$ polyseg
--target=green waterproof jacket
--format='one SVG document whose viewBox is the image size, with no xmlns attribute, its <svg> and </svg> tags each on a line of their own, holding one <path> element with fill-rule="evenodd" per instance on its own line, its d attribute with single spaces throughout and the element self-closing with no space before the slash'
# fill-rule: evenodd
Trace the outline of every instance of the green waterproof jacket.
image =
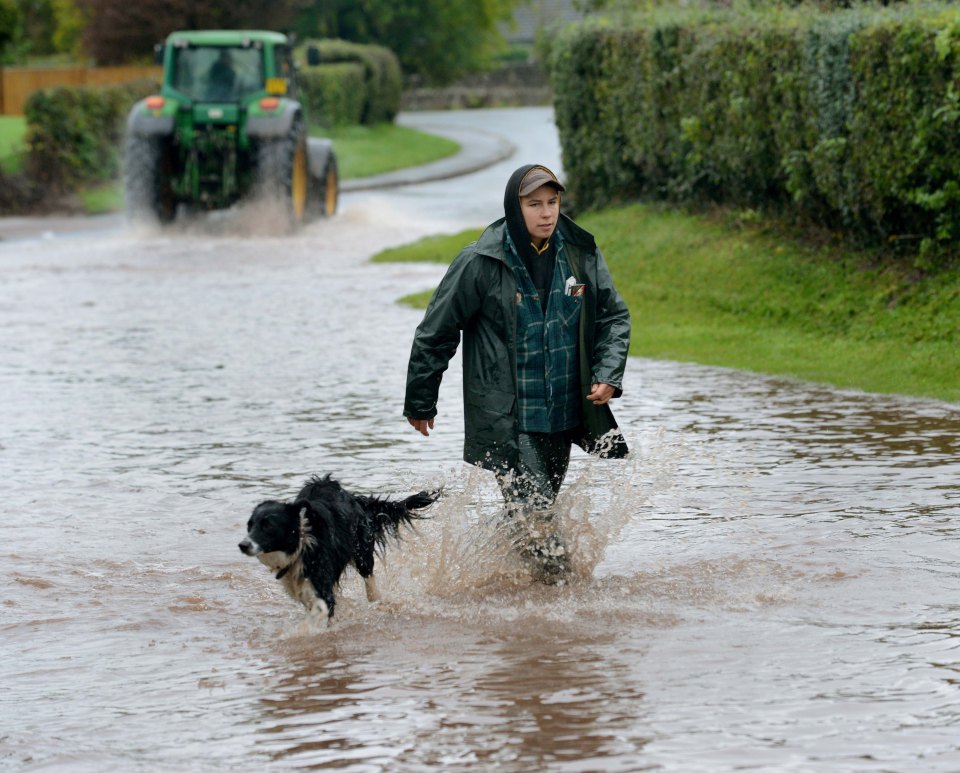
<svg viewBox="0 0 960 773">
<path fill-rule="evenodd" d="M 415 419 L 430 419 L 436 415 L 440 381 L 463 336 L 464 461 L 492 470 L 514 469 L 518 458 L 518 432 L 516 358 L 516 330 L 517 280 L 504 252 L 505 218 L 488 226 L 477 241 L 463 249 L 453 261 L 432 298 L 414 338 L 408 369 L 404 416 Z M 619 397 L 629 348 L 630 324 L 629 311 L 613 284 L 610 274 L 593 236 L 562 214 L 557 227 L 563 238 L 565 254 L 578 281 L 586 285 L 580 320 L 580 374 L 582 402 L 582 423 L 575 442 L 589 452 L 612 459 L 626 456 L 627 446 L 608 405 L 596 406 L 585 399 L 593 383 L 605 383 L 614 386 Z"/>
</svg>

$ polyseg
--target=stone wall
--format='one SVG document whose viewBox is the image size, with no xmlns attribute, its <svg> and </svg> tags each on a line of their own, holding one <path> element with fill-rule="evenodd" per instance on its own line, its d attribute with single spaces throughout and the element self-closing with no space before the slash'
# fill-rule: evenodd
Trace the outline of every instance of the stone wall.
<svg viewBox="0 0 960 773">
<path fill-rule="evenodd" d="M 412 83 L 404 91 L 400 109 L 407 111 L 438 109 L 457 109 L 552 104 L 553 96 L 544 70 L 538 62 L 511 63 L 493 72 L 474 75 L 442 88 L 423 87 Z"/>
</svg>

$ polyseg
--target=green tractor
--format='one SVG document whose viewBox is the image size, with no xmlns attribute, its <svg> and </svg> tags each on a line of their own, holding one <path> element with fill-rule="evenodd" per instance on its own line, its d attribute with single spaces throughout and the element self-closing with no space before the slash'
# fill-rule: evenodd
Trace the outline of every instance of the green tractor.
<svg viewBox="0 0 960 773">
<path fill-rule="evenodd" d="M 287 225 L 296 226 L 315 216 L 335 214 L 339 191 L 336 159 L 330 141 L 308 136 L 306 112 L 298 97 L 298 87 L 290 40 L 280 33 L 262 31 L 184 31 L 172 33 L 159 51 L 163 64 L 163 82 L 160 93 L 137 103 L 128 115 L 124 177 L 127 208 L 132 216 L 153 218 L 164 224 L 174 220 L 180 207 L 189 210 L 222 210 L 242 201 L 261 199 L 279 204 Z M 319 57 L 313 49 L 307 53 L 311 64 Z"/>
</svg>

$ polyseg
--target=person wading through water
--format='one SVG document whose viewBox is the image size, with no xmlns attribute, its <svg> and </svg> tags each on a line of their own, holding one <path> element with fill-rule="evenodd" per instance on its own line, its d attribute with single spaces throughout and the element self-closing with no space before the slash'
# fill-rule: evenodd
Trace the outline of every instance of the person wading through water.
<svg viewBox="0 0 960 773">
<path fill-rule="evenodd" d="M 454 259 L 433 296 L 415 334 L 408 366 L 404 416 L 425 437 L 434 428 L 440 381 L 463 336 L 464 461 L 493 471 L 505 500 L 516 547 L 536 579 L 551 585 L 563 581 L 569 567 L 566 546 L 551 509 L 565 477 L 573 444 L 604 458 L 623 458 L 628 450 L 608 403 L 620 395 L 629 346 L 630 317 L 593 237 L 559 210 L 564 187 L 550 169 L 540 165 L 524 165 L 510 176 L 504 193 L 504 217 L 489 225 L 476 242 L 467 246 Z"/>
</svg>

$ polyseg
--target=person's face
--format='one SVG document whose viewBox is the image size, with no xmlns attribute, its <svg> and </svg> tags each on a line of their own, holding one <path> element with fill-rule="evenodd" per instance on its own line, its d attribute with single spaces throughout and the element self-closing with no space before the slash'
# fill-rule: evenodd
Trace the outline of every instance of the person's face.
<svg viewBox="0 0 960 773">
<path fill-rule="evenodd" d="M 552 185 L 546 184 L 526 196 L 520 198 L 521 210 L 527 230 L 533 243 L 540 246 L 552 236 L 557 224 L 560 208 L 560 194 Z"/>
</svg>

